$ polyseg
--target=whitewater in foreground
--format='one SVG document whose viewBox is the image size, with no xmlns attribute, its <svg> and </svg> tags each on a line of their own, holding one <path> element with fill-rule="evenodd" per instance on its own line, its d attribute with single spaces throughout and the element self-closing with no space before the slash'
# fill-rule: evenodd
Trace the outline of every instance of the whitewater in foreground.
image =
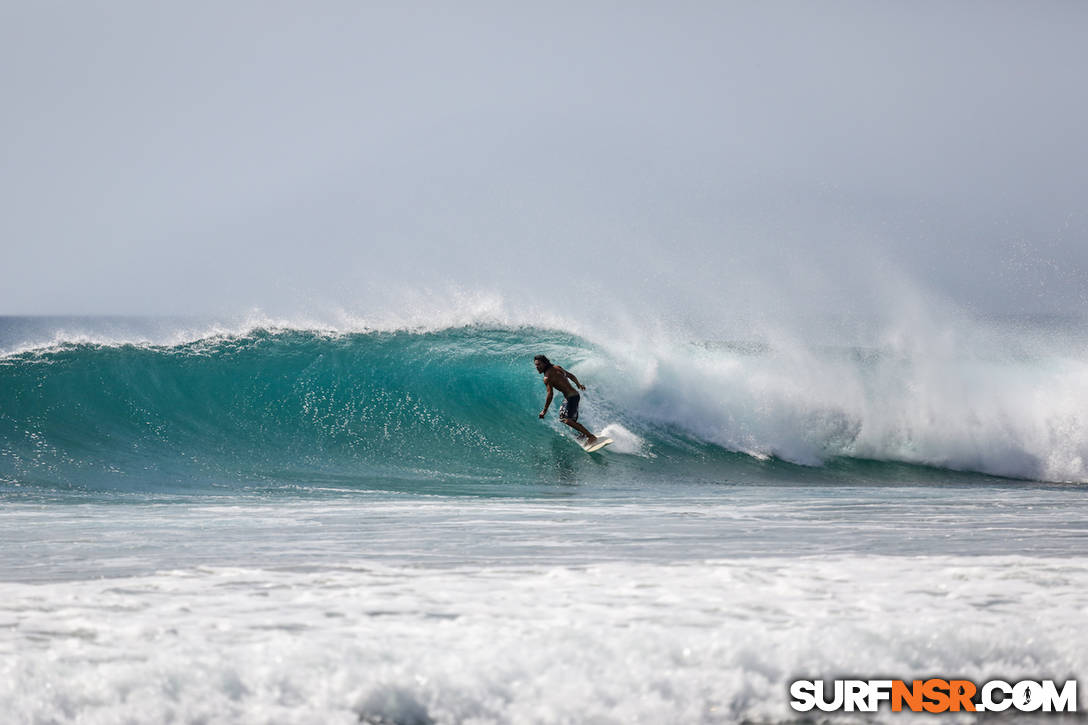
<svg viewBox="0 0 1088 725">
<path fill-rule="evenodd" d="M 1074 679 L 1086 670 L 1088 591 L 1085 407 L 1088 376 L 1074 345 L 928 345 L 890 336 L 881 340 L 615 339 L 555 324 L 462 324 L 458 321 L 334 329 L 292 323 L 190 333 L 161 320 L 154 335 L 130 321 L 6 318 L 0 325 L 0 698 L 14 722 L 346 723 L 790 722 L 789 681 L 840 677 Z M 572 367 L 588 386 L 582 414 L 618 441 L 605 455 L 588 456 L 551 420 L 536 420 L 544 393 L 530 362 L 538 351 Z M 905 719 L 885 712 L 866 722 Z"/>
</svg>

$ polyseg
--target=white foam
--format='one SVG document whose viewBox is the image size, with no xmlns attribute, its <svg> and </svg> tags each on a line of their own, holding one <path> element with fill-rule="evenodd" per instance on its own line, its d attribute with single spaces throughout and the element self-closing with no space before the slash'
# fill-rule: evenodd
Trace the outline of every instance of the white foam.
<svg viewBox="0 0 1088 725">
<path fill-rule="evenodd" d="M 1083 359 L 1040 348 L 1021 350 L 1017 339 L 959 326 L 952 321 L 929 330 L 889 328 L 874 347 L 822 347 L 779 330 L 764 347 L 708 346 L 667 339 L 609 343 L 610 362 L 618 372 L 605 393 L 614 406 L 646 424 L 673 426 L 705 441 L 760 458 L 777 457 L 804 465 L 820 465 L 831 457 L 842 456 L 922 464 L 1037 480 L 1088 482 L 1088 364 Z"/>
<path fill-rule="evenodd" d="M 604 426 L 598 434 L 599 436 L 612 438 L 614 442 L 610 447 L 610 452 L 629 454 L 650 457 L 654 455 L 648 451 L 645 440 L 619 423 L 612 422 Z"/>
<path fill-rule="evenodd" d="M 1088 637 L 1082 624 L 1088 605 L 1088 565 L 1081 559 L 844 556 L 828 558 L 722 560 L 688 564 L 609 563 L 589 566 L 433 569 L 366 564 L 303 572 L 234 568 L 199 568 L 124 578 L 44 584 L 0 584 L 0 699 L 11 722 L 356 723 L 361 717 L 383 722 L 420 723 L 690 722 L 793 721 L 786 694 L 788 681 L 841 675 L 916 677 L 944 674 L 983 680 L 1074 676 L 1088 668 Z M 902 722 L 886 711 L 866 722 Z M 941 721 L 966 723 L 971 718 L 948 715 Z"/>
</svg>

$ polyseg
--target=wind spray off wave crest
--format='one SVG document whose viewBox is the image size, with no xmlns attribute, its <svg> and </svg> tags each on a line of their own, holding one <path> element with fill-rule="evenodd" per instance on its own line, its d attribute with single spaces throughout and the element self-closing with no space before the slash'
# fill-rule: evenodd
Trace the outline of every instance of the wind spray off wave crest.
<svg viewBox="0 0 1088 725">
<path fill-rule="evenodd" d="M 1088 478 L 1088 365 L 1080 358 L 1041 347 L 1028 351 L 998 344 L 1002 340 L 982 335 L 966 340 L 887 333 L 873 345 L 804 344 L 791 335 L 779 335 L 768 343 L 708 343 L 654 346 L 648 351 L 627 350 L 614 356 L 628 362 L 628 374 L 638 382 L 633 390 L 617 391 L 617 406 L 637 410 L 640 418 L 683 431 L 704 441 L 760 458 L 775 458 L 815 467 L 837 458 L 890 461 L 1046 481 L 1085 482 Z"/>
</svg>

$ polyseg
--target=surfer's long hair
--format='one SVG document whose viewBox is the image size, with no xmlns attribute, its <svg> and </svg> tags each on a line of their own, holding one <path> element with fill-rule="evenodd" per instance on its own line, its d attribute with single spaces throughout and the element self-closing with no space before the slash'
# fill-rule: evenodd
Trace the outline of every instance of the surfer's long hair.
<svg viewBox="0 0 1088 725">
<path fill-rule="evenodd" d="M 553 365 L 546 356 L 541 354 L 534 357 L 534 362 L 542 362 L 544 365 L 544 371 L 548 370 Z"/>
</svg>

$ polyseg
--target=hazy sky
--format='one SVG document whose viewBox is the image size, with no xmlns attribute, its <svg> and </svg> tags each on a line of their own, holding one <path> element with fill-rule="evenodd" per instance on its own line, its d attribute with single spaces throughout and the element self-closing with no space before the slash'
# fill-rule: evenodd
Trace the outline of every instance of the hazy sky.
<svg viewBox="0 0 1088 725">
<path fill-rule="evenodd" d="M 1083 310 L 1088 303 L 1088 2 L 369 3 L 365 2 L 8 2 L 0 6 L 0 240 L 0 313 L 204 313 L 257 306 L 282 313 L 308 304 L 364 309 L 405 288 L 489 290 L 573 309 L 592 308 L 599 300 L 736 307 L 789 298 L 792 305 L 858 311 L 891 275 L 977 310 Z"/>
</svg>

